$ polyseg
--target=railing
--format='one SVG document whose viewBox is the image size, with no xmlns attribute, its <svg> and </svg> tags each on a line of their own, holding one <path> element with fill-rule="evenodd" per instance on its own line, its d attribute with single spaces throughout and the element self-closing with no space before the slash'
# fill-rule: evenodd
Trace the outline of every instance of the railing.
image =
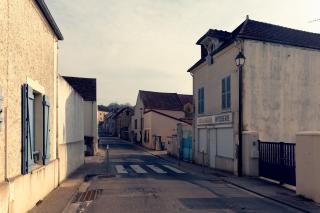
<svg viewBox="0 0 320 213">
<path fill-rule="evenodd" d="M 295 162 L 295 144 L 290 143 L 278 142 L 265 142 L 259 141 L 259 174 L 260 176 L 279 181 L 281 184 L 286 183 L 292 185 L 296 185 Z"/>
</svg>

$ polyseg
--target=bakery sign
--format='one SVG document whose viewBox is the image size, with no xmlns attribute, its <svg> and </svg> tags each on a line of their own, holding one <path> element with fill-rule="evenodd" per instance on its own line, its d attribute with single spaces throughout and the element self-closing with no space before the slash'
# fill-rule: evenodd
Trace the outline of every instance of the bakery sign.
<svg viewBox="0 0 320 213">
<path fill-rule="evenodd" d="M 230 111 L 229 113 L 225 113 L 209 116 L 205 116 L 197 118 L 197 125 L 207 125 L 224 124 L 231 123 L 233 118 L 232 114 Z"/>
</svg>

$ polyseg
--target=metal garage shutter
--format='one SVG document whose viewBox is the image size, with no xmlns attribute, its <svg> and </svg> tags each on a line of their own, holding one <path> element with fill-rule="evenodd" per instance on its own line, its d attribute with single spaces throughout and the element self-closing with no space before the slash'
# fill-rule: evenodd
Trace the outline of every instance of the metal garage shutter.
<svg viewBox="0 0 320 213">
<path fill-rule="evenodd" d="M 231 128 L 219 128 L 221 129 L 217 129 L 217 155 L 223 157 L 230 158 L 234 158 L 234 150 L 233 133 L 233 129 Z"/>
<path fill-rule="evenodd" d="M 199 131 L 198 130 L 199 136 L 199 152 L 202 152 L 207 153 L 207 129 L 198 129 Z"/>
</svg>

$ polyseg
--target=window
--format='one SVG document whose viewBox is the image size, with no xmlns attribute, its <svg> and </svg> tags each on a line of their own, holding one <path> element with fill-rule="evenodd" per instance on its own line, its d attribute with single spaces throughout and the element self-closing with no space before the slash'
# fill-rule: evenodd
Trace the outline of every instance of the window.
<svg viewBox="0 0 320 213">
<path fill-rule="evenodd" d="M 221 98 L 222 110 L 226 110 L 231 108 L 231 76 L 228 76 L 222 79 L 221 88 Z"/>
<path fill-rule="evenodd" d="M 204 89 L 203 87 L 199 89 L 198 90 L 198 113 L 200 114 L 204 113 Z"/>
<path fill-rule="evenodd" d="M 149 130 L 144 130 L 144 141 L 145 143 L 149 143 Z"/>
<path fill-rule="evenodd" d="M 134 128 L 137 129 L 137 119 L 135 119 L 134 122 Z"/>
<path fill-rule="evenodd" d="M 48 97 L 32 89 L 29 85 L 26 84 L 22 86 L 22 153 L 22 174 L 25 174 L 29 172 L 34 168 L 36 164 L 48 164 L 50 157 L 49 130 L 49 102 Z"/>
</svg>

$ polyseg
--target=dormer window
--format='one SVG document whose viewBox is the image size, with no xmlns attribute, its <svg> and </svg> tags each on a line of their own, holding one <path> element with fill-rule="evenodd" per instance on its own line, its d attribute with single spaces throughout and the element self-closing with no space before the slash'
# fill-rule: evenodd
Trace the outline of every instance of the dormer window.
<svg viewBox="0 0 320 213">
<path fill-rule="evenodd" d="M 209 65 L 213 64 L 214 60 L 213 62 L 213 57 L 214 51 L 218 48 L 220 43 L 219 40 L 211 37 L 208 37 L 204 39 L 201 43 L 206 50 L 207 52 L 206 60 L 208 64 Z"/>
</svg>

